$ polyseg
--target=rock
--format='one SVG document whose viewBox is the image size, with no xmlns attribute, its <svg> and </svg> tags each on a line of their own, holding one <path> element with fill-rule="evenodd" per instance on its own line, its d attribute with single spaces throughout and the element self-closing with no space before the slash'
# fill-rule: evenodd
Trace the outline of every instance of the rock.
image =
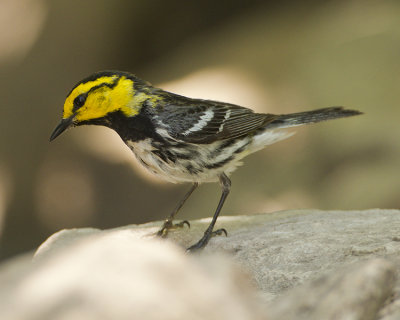
<svg viewBox="0 0 400 320">
<path fill-rule="evenodd" d="M 393 292 L 396 271 L 394 265 L 382 259 L 375 259 L 357 265 L 340 272 L 327 275 L 320 278 L 293 290 L 274 301 L 270 306 L 268 313 L 269 319 L 317 320 L 322 319 L 329 319 L 334 320 L 347 319 L 371 320 L 376 319 L 378 313 Z"/>
<path fill-rule="evenodd" d="M 228 229 L 228 237 L 214 237 L 201 254 L 187 254 L 182 250 L 200 238 L 210 219 L 191 222 L 191 228 L 172 230 L 168 241 L 155 238 L 154 234 L 160 226 L 161 222 L 130 226 L 109 230 L 86 229 L 64 230 L 53 235 L 37 250 L 33 264 L 27 263 L 28 257 L 0 266 L 0 319 L 160 319 L 225 319 L 374 319 L 378 318 L 393 319 L 400 311 L 398 296 L 400 289 L 398 280 L 400 244 L 398 232 L 400 224 L 400 210 L 339 211 L 293 210 L 260 215 L 221 217 L 216 226 Z"/>
<path fill-rule="evenodd" d="M 94 234 L 55 250 L 42 251 L 43 255 L 36 257 L 30 270 L 8 287 L 9 292 L 1 294 L 0 309 L 0 319 L 35 319 L 46 320 L 71 319 L 75 320 L 106 319 L 216 319 L 261 319 L 260 305 L 256 303 L 255 291 L 250 284 L 246 275 L 224 258 L 216 257 L 189 256 L 182 250 L 169 242 L 153 239 L 138 239 L 137 234 L 127 229 Z M 68 232 L 61 232 L 58 239 L 70 239 Z"/>
</svg>

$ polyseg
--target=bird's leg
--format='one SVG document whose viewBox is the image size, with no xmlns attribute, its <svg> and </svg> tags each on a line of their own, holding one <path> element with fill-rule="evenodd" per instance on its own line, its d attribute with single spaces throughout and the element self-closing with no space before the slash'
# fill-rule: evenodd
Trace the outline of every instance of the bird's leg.
<svg viewBox="0 0 400 320">
<path fill-rule="evenodd" d="M 227 235 L 226 229 L 219 229 L 213 232 L 213 229 L 225 200 L 229 193 L 231 185 L 230 179 L 223 173 L 219 176 L 220 183 L 222 188 L 222 194 L 216 210 L 210 224 L 204 233 L 203 237 L 195 244 L 188 248 L 187 251 L 192 252 L 202 249 L 206 246 L 212 236 L 216 235 L 220 235 L 223 233 Z"/>
<path fill-rule="evenodd" d="M 157 233 L 157 235 L 162 237 L 166 237 L 170 229 L 181 227 L 182 227 L 186 224 L 189 228 L 190 226 L 189 222 L 185 220 L 179 223 L 175 224 L 172 223 L 174 218 L 178 212 L 182 207 L 186 201 L 197 187 L 198 187 L 198 183 L 196 181 L 191 187 L 189 191 L 185 194 L 184 198 L 180 201 L 174 210 L 168 217 L 165 221 L 162 227 Z"/>
</svg>

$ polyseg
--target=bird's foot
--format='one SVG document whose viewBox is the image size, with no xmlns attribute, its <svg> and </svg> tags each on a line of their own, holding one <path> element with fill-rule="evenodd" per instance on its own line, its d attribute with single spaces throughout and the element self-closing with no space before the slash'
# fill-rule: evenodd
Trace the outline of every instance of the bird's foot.
<svg viewBox="0 0 400 320">
<path fill-rule="evenodd" d="M 200 250 L 204 248 L 208 243 L 210 239 L 214 236 L 219 236 L 223 234 L 225 234 L 225 236 L 227 236 L 227 232 L 226 229 L 222 228 L 211 232 L 206 231 L 201 239 L 195 244 L 189 247 L 186 251 L 189 252 L 195 252 Z"/>
<path fill-rule="evenodd" d="M 190 223 L 186 220 L 182 221 L 178 223 L 173 224 L 172 221 L 167 219 L 164 223 L 161 229 L 157 232 L 157 236 L 164 238 L 168 236 L 169 230 L 180 228 L 183 228 L 186 224 L 190 229 Z"/>
</svg>

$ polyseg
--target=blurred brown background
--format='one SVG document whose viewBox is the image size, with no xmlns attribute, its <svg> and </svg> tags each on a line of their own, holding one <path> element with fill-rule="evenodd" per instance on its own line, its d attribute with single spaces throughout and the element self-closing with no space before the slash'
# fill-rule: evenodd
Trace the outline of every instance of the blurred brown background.
<svg viewBox="0 0 400 320">
<path fill-rule="evenodd" d="M 400 1 L 285 1 L 280 4 L 254 0 L 221 2 L 215 1 L 127 1 L 88 0 L 84 1 L 2 0 L 0 4 L 0 153 L 0 257 L 4 258 L 33 248 L 54 232 L 63 228 L 88 227 L 107 228 L 162 219 L 170 212 L 190 186 L 159 183 L 137 169 L 134 159 L 115 133 L 105 128 L 81 127 L 69 131 L 50 144 L 47 139 L 60 118 L 64 98 L 73 85 L 83 77 L 101 69 L 118 69 L 132 72 L 158 86 L 189 96 L 222 100 L 250 107 L 260 112 L 288 113 L 335 105 L 342 105 L 364 111 L 364 116 L 299 128 L 295 136 L 246 158 L 245 165 L 233 174 L 231 194 L 223 210 L 224 215 L 259 213 L 294 208 L 342 209 L 399 208 L 400 164 L 399 88 L 400 80 Z M 200 187 L 180 213 L 180 218 L 191 219 L 211 216 L 221 195 L 218 184 L 208 184 Z"/>
</svg>

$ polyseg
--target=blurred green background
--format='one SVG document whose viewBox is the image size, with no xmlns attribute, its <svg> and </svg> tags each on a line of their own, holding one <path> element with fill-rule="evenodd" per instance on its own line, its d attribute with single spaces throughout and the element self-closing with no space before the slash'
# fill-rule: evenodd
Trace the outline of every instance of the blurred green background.
<svg viewBox="0 0 400 320">
<path fill-rule="evenodd" d="M 400 163 L 399 91 L 400 77 L 400 1 L 286 1 L 204 1 L 60 0 L 1 0 L 0 5 L 0 153 L 0 259 L 34 248 L 54 232 L 63 228 L 82 227 L 108 228 L 166 218 L 190 185 L 174 185 L 156 181 L 138 169 L 133 157 L 113 131 L 98 127 L 80 127 L 69 131 L 50 144 L 47 139 L 60 118 L 65 96 L 78 80 L 98 70 L 115 69 L 129 71 L 165 89 L 189 96 L 221 100 L 250 107 L 259 112 L 289 113 L 336 105 L 342 105 L 364 111 L 365 115 L 296 129 L 295 136 L 246 158 L 243 166 L 232 175 L 232 191 L 223 210 L 222 215 L 261 213 L 294 208 L 342 209 L 395 208 L 400 207 L 398 167 Z M 178 217 L 185 219 L 207 217 L 213 213 L 220 196 L 219 184 L 204 184 L 190 199 Z"/>
</svg>

